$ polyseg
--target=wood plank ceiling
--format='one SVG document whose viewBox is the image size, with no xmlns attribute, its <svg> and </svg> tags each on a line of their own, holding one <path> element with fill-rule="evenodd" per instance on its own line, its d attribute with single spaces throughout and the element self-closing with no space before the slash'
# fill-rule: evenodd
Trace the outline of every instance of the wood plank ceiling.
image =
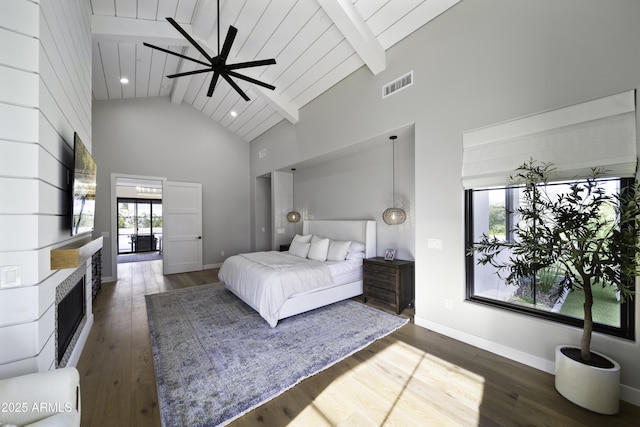
<svg viewBox="0 0 640 427">
<path fill-rule="evenodd" d="M 461 0 L 220 0 L 220 37 L 223 44 L 229 25 L 236 26 L 238 32 L 227 62 L 231 63 L 274 58 L 278 64 L 241 70 L 243 74 L 276 86 L 274 92 L 237 79 L 236 83 L 246 92 L 251 101 L 245 101 L 221 78 L 211 98 L 205 96 L 212 74 L 206 73 L 172 79 L 164 76 L 200 68 L 195 63 L 143 46 L 144 41 L 201 60 L 205 59 L 164 19 L 171 16 L 213 56 L 217 55 L 217 0 L 91 0 L 92 9 L 93 61 L 93 95 L 95 100 L 166 96 L 174 103 L 192 106 L 249 142 L 285 118 L 294 124 L 298 119 L 298 110 L 365 64 L 374 75 L 385 69 L 385 51 L 396 43 Z M 128 78 L 129 84 L 119 83 L 122 76 Z"/>
</svg>

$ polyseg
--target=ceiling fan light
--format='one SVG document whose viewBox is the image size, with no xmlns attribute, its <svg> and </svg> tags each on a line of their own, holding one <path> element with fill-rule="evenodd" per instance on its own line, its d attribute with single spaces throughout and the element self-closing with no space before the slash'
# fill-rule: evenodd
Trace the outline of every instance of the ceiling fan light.
<svg viewBox="0 0 640 427">
<path fill-rule="evenodd" d="M 298 212 L 296 211 L 292 211 L 287 214 L 287 220 L 290 222 L 295 223 L 299 222 L 301 218 L 301 214 Z"/>
<path fill-rule="evenodd" d="M 383 213 L 383 219 L 386 224 L 391 225 L 398 225 L 404 223 L 406 219 L 406 214 L 404 210 L 400 208 L 392 207 L 386 209 Z"/>
</svg>

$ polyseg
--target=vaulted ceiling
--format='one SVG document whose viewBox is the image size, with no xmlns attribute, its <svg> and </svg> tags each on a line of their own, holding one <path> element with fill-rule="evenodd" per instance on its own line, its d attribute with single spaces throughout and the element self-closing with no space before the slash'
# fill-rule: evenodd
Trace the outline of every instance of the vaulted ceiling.
<svg viewBox="0 0 640 427">
<path fill-rule="evenodd" d="M 93 95 L 95 100 L 166 96 L 174 103 L 191 105 L 249 142 L 282 120 L 297 122 L 300 108 L 364 65 L 375 75 L 386 68 L 385 51 L 456 3 L 461 0 L 220 0 L 220 28 L 221 46 L 230 24 L 239 29 L 226 63 L 275 58 L 277 64 L 239 70 L 243 74 L 276 86 L 274 92 L 240 80 L 234 80 L 251 99 L 246 101 L 223 79 L 219 80 L 212 97 L 206 96 L 212 74 L 206 73 L 172 79 L 165 78 L 171 74 L 202 68 L 193 62 L 142 45 L 146 42 L 200 60 L 205 59 L 165 18 L 172 17 L 213 56 L 217 55 L 217 0 L 91 0 L 92 9 L 93 61 Z M 129 80 L 128 84 L 120 83 L 122 76 Z"/>
</svg>

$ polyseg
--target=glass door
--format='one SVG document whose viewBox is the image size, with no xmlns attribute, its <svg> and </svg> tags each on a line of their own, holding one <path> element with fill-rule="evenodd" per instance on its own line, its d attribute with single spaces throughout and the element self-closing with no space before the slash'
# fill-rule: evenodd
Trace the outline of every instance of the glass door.
<svg viewBox="0 0 640 427">
<path fill-rule="evenodd" d="M 145 199 L 118 198 L 118 254 L 123 254 L 137 252 L 162 251 L 162 201 Z"/>
</svg>

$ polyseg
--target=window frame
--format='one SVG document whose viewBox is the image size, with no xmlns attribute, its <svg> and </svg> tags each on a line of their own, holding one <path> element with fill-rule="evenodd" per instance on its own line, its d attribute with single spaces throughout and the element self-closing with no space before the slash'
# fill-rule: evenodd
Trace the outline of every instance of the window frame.
<svg viewBox="0 0 640 427">
<path fill-rule="evenodd" d="M 521 305 L 514 304 L 482 296 L 474 295 L 474 280 L 475 264 L 473 255 L 468 254 L 474 242 L 473 217 L 473 189 L 467 189 L 464 194 L 465 214 L 465 262 L 466 280 L 465 301 L 502 309 L 509 311 L 576 327 L 582 328 L 584 323 L 583 319 L 568 316 Z M 608 335 L 635 341 L 635 298 L 639 298 L 637 292 L 633 299 L 629 299 L 625 302 L 620 304 L 620 327 L 594 322 L 594 332 L 599 332 Z M 621 190 L 633 184 L 635 179 L 629 178 L 619 178 Z M 505 206 L 508 212 L 513 196 L 509 186 L 505 186 L 507 199 Z M 513 224 L 507 219 L 507 238 L 512 238 Z M 636 291 L 635 282 L 632 289 Z M 485 191 L 478 189 L 474 191 Z M 507 214 L 507 218 L 512 215 Z"/>
</svg>

